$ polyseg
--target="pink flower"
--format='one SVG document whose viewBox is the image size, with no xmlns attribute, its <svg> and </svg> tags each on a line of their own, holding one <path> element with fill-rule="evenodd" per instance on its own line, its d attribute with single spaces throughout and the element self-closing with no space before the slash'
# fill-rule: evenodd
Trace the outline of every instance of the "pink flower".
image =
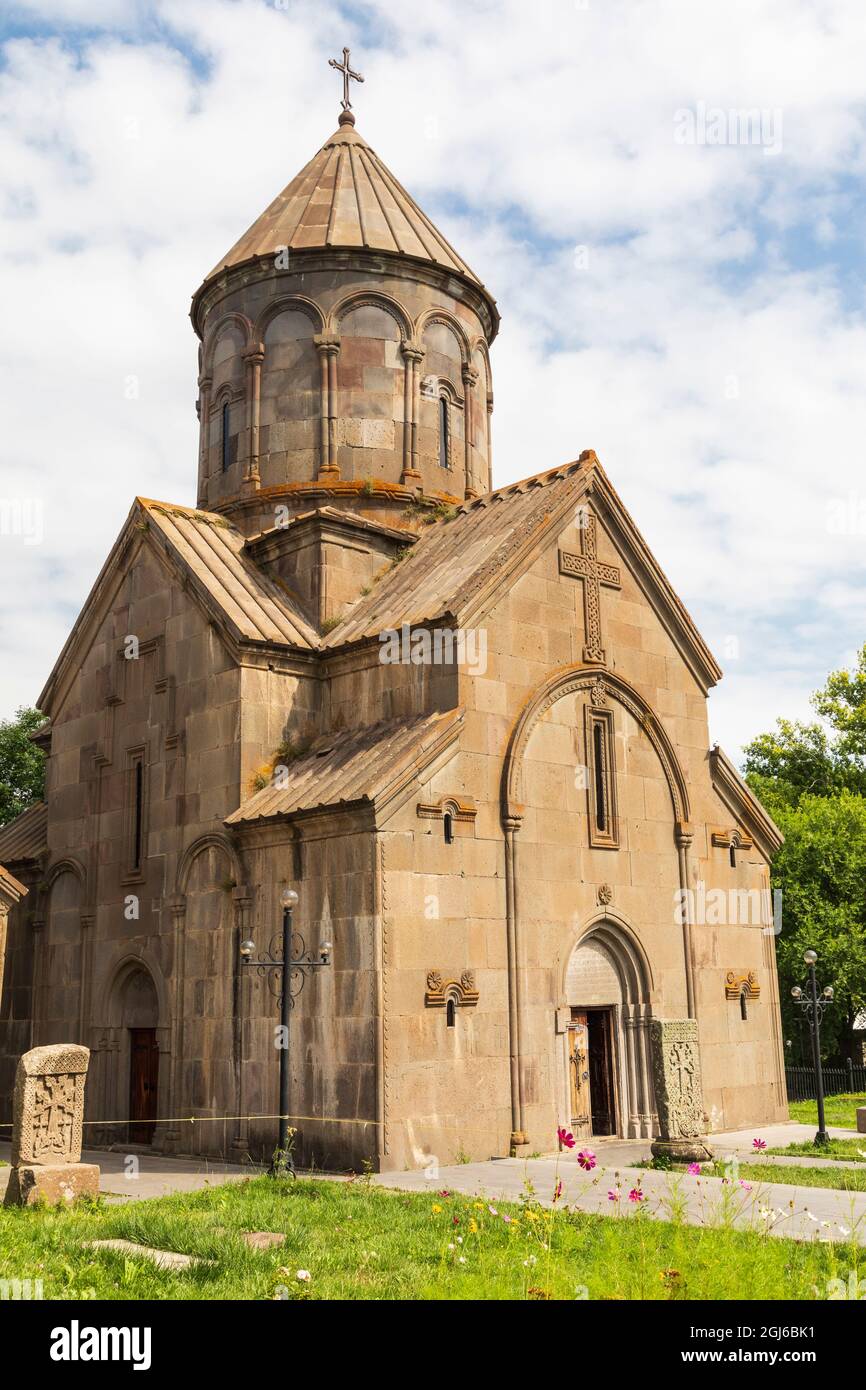
<svg viewBox="0 0 866 1390">
<path fill-rule="evenodd" d="M 577 1155 L 577 1161 L 580 1167 L 586 1171 L 591 1171 L 596 1165 L 596 1157 L 594 1153 L 588 1150 L 580 1150 Z"/>
<path fill-rule="evenodd" d="M 752 1190 L 752 1185 L 744 1180 L 740 1180 L 740 1185 L 743 1190 L 748 1192 Z"/>
<path fill-rule="evenodd" d="M 494 1217 L 498 1215 L 497 1209 L 491 1205 L 488 1205 L 488 1210 L 490 1214 Z"/>
<path fill-rule="evenodd" d="M 608 1200 L 612 1202 L 618 1202 L 620 1199 L 620 1194 L 619 1190 L 614 1189 L 610 1189 L 608 1192 Z"/>
<path fill-rule="evenodd" d="M 562 1180 L 559 1180 L 556 1184 L 553 1195 L 553 1200 L 554 1202 L 558 1201 L 562 1194 L 563 1188 Z"/>
<path fill-rule="evenodd" d="M 560 1144 L 570 1149 L 575 1147 L 576 1142 L 572 1133 L 560 1126 L 557 1131 L 557 1137 Z"/>
<path fill-rule="evenodd" d="M 767 1146 L 766 1141 L 760 1138 L 753 1138 L 753 1149 L 760 1151 L 766 1149 Z"/>
<path fill-rule="evenodd" d="M 628 1194 L 629 1202 L 638 1203 L 645 1200 L 645 1197 L 639 1187 L 632 1188 Z"/>
<path fill-rule="evenodd" d="M 509 1224 L 511 1223 L 512 1219 L 509 1214 L 503 1214 L 502 1219 L 504 1223 Z"/>
<path fill-rule="evenodd" d="M 695 1176 L 701 1175 L 701 1167 L 699 1162 L 693 1162 L 688 1165 L 688 1173 Z"/>
</svg>

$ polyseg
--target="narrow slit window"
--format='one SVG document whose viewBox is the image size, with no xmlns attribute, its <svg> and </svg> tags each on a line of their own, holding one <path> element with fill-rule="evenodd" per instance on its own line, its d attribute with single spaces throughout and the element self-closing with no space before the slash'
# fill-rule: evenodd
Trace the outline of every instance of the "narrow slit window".
<svg viewBox="0 0 866 1390">
<path fill-rule="evenodd" d="M 746 1022 L 748 1018 L 748 1004 L 746 992 L 744 989 L 740 995 L 740 999 L 741 1019 Z"/>
<path fill-rule="evenodd" d="M 227 471 L 230 465 L 230 427 L 231 421 L 230 417 L 231 411 L 230 402 L 225 400 L 222 407 L 221 424 L 221 454 L 222 472 Z"/>
<path fill-rule="evenodd" d="M 445 812 L 443 818 L 444 839 L 446 844 L 452 844 L 454 839 L 453 826 L 453 817 L 451 812 Z"/>
<path fill-rule="evenodd" d="M 618 827 L 616 799 L 616 773 L 614 747 L 615 743 L 612 709 L 586 708 L 585 739 L 587 767 L 588 839 L 592 847 L 618 849 Z"/>
<path fill-rule="evenodd" d="M 608 829 L 604 769 L 604 760 L 605 754 L 603 729 L 601 723 L 596 722 L 593 729 L 594 753 L 595 801 L 596 828 L 602 833 L 606 833 Z"/>
<path fill-rule="evenodd" d="M 732 843 L 730 847 L 729 854 L 730 863 L 731 867 L 736 868 L 737 864 L 736 855 L 736 846 Z"/>
<path fill-rule="evenodd" d="M 455 1028 L 456 1016 L 455 1000 L 451 996 L 446 1003 L 446 1026 L 449 1028 Z"/>
<path fill-rule="evenodd" d="M 145 768 L 143 751 L 137 751 L 130 754 L 129 766 L 128 815 L 128 855 L 129 871 L 136 875 L 141 871 L 145 856 Z"/>
<path fill-rule="evenodd" d="M 440 395 L 439 402 L 439 462 L 441 467 L 446 468 L 450 467 L 449 413 L 448 401 L 445 395 Z"/>
</svg>

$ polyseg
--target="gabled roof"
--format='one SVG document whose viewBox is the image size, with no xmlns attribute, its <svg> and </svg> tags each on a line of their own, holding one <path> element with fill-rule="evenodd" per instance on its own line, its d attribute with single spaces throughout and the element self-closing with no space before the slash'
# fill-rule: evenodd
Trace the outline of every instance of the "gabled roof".
<svg viewBox="0 0 866 1390">
<path fill-rule="evenodd" d="M 342 113 L 339 128 L 208 274 L 205 284 L 222 271 L 262 257 L 273 258 L 283 247 L 292 250 L 352 249 L 380 251 L 431 263 L 462 277 L 484 293 L 496 315 L 495 304 L 476 275 L 425 214 L 354 127 L 354 118 L 350 112 Z"/>
<path fill-rule="evenodd" d="M 37 802 L 0 828 L 0 864 L 19 863 L 36 860 L 47 848 L 47 803 Z"/>
<path fill-rule="evenodd" d="M 138 532 L 155 544 L 187 584 L 190 591 L 236 646 L 250 649 L 272 647 L 310 654 L 318 648 L 317 634 L 289 592 L 258 568 L 245 550 L 245 537 L 221 515 L 138 497 L 90 593 L 36 704 L 51 715 L 54 695 L 79 648 L 91 635 L 123 574 L 123 555 Z"/>
<path fill-rule="evenodd" d="M 138 502 L 165 543 L 224 614 L 240 639 L 312 649 L 317 646 L 317 635 L 291 597 L 252 562 L 245 549 L 246 538 L 220 515 L 140 498 Z"/>
<path fill-rule="evenodd" d="M 457 738 L 463 717 L 459 709 L 445 712 L 412 716 L 380 722 L 369 727 L 326 734 L 314 741 L 309 751 L 291 763 L 279 786 L 272 782 L 225 819 L 227 826 L 241 826 L 312 811 L 364 803 L 377 805 L 397 795 L 427 767 L 434 757 Z"/>
<path fill-rule="evenodd" d="M 710 751 L 709 757 L 711 778 L 714 788 L 739 823 L 745 828 L 766 858 L 771 859 L 784 842 L 783 834 L 723 750 L 716 743 Z"/>
<path fill-rule="evenodd" d="M 498 590 L 510 581 L 561 528 L 580 499 L 590 497 L 668 631 L 705 689 L 720 679 L 721 671 L 688 613 L 664 575 L 592 451 L 585 451 L 577 461 L 535 476 L 467 502 L 451 517 L 422 530 L 410 553 L 380 578 L 367 595 L 351 607 L 340 623 L 322 641 L 323 651 L 375 638 L 384 630 L 399 630 L 403 623 L 419 625 L 448 618 L 464 625 L 487 609 Z"/>
</svg>

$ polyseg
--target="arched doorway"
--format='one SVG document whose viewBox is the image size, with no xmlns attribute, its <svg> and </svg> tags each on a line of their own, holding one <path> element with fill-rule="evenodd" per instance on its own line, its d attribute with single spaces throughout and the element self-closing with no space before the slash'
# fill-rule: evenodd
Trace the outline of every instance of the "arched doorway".
<svg viewBox="0 0 866 1390">
<path fill-rule="evenodd" d="M 569 1018 L 567 1029 L 568 1106 L 573 1130 L 577 1137 L 615 1135 L 632 1138 L 652 1136 L 654 1113 L 649 1030 L 650 1010 L 650 982 L 648 965 L 638 942 L 619 924 L 606 920 L 594 924 L 572 950 L 565 973 L 565 995 Z"/>
<path fill-rule="evenodd" d="M 142 968 L 129 973 L 122 986 L 121 1001 L 121 1015 L 128 1034 L 129 1064 L 129 1142 L 148 1145 L 153 1141 L 157 1111 L 159 1071 L 159 1051 L 157 1039 L 158 1003 L 156 991 L 150 975 Z"/>
</svg>

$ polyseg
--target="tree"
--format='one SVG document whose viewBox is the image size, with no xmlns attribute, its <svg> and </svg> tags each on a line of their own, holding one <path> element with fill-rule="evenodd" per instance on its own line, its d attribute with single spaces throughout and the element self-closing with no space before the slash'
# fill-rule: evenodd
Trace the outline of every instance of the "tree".
<svg viewBox="0 0 866 1390">
<path fill-rule="evenodd" d="M 45 753 L 28 737 L 45 722 L 44 717 L 38 710 L 24 707 L 17 710 L 15 719 L 0 721 L 0 825 L 7 823 L 44 796 Z"/>
<path fill-rule="evenodd" d="M 818 952 L 820 981 L 834 986 L 835 998 L 822 1023 L 822 1050 L 831 1056 L 850 1052 L 853 1021 L 866 1004 L 866 644 L 853 671 L 831 672 L 823 688 L 812 696 L 812 705 L 820 719 L 812 724 L 778 719 L 775 731 L 757 736 L 745 749 L 746 779 L 776 820 L 786 839 L 773 864 L 773 884 L 782 890 L 782 932 L 777 945 L 784 1030 L 805 1060 L 809 1059 L 801 1012 L 791 1002 L 790 989 L 804 980 L 803 950 L 810 947 Z"/>
</svg>

